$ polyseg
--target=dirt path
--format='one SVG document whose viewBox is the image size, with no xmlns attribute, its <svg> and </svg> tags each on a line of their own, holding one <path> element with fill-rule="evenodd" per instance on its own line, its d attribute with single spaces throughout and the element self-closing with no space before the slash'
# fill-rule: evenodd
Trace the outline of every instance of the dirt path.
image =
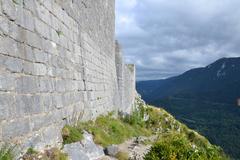
<svg viewBox="0 0 240 160">
<path fill-rule="evenodd" d="M 150 151 L 151 145 L 149 144 L 144 144 L 143 142 L 147 140 L 153 142 L 156 138 L 156 136 L 151 136 L 153 137 L 140 137 L 131 139 L 119 145 L 118 144 L 119 151 L 123 152 L 128 153 L 130 160 L 143 160 L 144 155 Z M 107 156 L 100 160 L 115 160 L 115 158 L 109 157 L 108 158 Z"/>
</svg>

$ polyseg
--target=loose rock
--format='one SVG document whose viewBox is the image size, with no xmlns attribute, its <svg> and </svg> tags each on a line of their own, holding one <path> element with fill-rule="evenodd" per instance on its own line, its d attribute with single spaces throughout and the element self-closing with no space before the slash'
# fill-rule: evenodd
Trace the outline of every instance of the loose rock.
<svg viewBox="0 0 240 160">
<path fill-rule="evenodd" d="M 118 146 L 114 145 L 110 145 L 112 146 L 109 146 L 104 150 L 105 154 L 111 156 L 115 157 L 119 151 L 119 150 Z"/>
</svg>

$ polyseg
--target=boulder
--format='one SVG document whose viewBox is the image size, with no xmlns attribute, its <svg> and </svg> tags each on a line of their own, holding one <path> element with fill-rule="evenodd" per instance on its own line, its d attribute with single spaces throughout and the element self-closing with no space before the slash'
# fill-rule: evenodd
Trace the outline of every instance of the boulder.
<svg viewBox="0 0 240 160">
<path fill-rule="evenodd" d="M 104 151 L 106 155 L 112 156 L 115 157 L 119 151 L 119 149 L 117 145 L 111 145 L 107 147 L 106 147 Z"/>
<path fill-rule="evenodd" d="M 104 156 L 103 148 L 102 147 L 97 145 L 94 143 L 92 135 L 86 132 L 84 132 L 84 138 L 82 141 L 70 144 L 68 144 L 64 145 L 64 147 L 63 151 L 67 153 L 69 157 L 70 160 L 94 160 L 99 159 Z"/>
</svg>

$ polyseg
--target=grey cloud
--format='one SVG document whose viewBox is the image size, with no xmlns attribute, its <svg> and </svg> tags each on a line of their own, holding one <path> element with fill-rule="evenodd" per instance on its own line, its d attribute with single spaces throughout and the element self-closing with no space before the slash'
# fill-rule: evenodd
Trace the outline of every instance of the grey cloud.
<svg viewBox="0 0 240 160">
<path fill-rule="evenodd" d="M 240 4 L 240 0 L 195 0 L 139 0 L 117 0 L 117 24 L 116 22 L 117 37 L 122 45 L 125 55 L 127 63 L 128 62 L 137 64 L 137 76 L 138 80 L 155 79 L 160 79 L 179 74 L 189 69 L 206 65 L 222 57 L 240 56 L 240 12 L 239 8 Z M 126 7 L 130 3 L 131 3 L 131 7 Z M 126 17 L 125 22 L 123 17 Z M 122 22 L 119 20 L 123 18 Z"/>
</svg>

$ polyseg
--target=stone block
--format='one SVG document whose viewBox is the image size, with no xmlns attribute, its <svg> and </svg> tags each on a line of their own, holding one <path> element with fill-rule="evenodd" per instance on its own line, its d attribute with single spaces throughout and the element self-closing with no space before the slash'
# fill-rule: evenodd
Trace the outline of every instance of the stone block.
<svg viewBox="0 0 240 160">
<path fill-rule="evenodd" d="M 26 137 L 26 139 L 22 145 L 21 144 L 22 148 L 24 148 L 28 149 L 30 147 L 34 147 L 35 150 L 43 150 L 41 149 L 45 148 L 46 144 L 43 143 L 41 132 L 33 132 L 35 133 L 31 133 L 31 137 Z"/>
<path fill-rule="evenodd" d="M 9 18 L 9 19 L 14 21 L 15 19 L 16 21 L 17 15 L 17 10 L 13 2 L 14 1 L 8 0 L 2 0 L 2 7 L 3 11 Z"/>
<path fill-rule="evenodd" d="M 23 72 L 26 74 L 33 75 L 34 72 L 33 63 L 26 61 L 23 63 Z"/>
<path fill-rule="evenodd" d="M 51 28 L 50 29 L 50 39 L 54 42 L 58 44 L 59 44 L 59 36 L 56 30 Z"/>
<path fill-rule="evenodd" d="M 23 61 L 20 59 L 9 57 L 8 57 L 5 62 L 5 65 L 6 69 L 10 71 L 11 72 L 18 73 L 22 72 L 23 68 Z"/>
<path fill-rule="evenodd" d="M 43 43 L 43 50 L 48 53 L 57 55 L 58 53 L 57 44 L 54 42 L 48 40 L 44 40 Z"/>
<path fill-rule="evenodd" d="M 15 56 L 17 57 L 18 55 L 18 51 L 17 42 L 12 39 L 11 39 L 7 37 L 1 37 L 0 35 L 0 53 L 10 55 Z M 9 47 L 10 46 L 12 47 Z"/>
<path fill-rule="evenodd" d="M 41 2 L 43 6 L 44 6 L 50 11 L 54 10 L 52 9 L 53 1 L 46 0 L 42 0 L 42 2 Z"/>
<path fill-rule="evenodd" d="M 2 133 L 3 139 L 7 140 L 8 139 L 14 138 L 15 137 L 19 137 L 24 135 L 30 132 L 30 130 L 29 119 L 19 119 L 9 122 L 3 123 L 2 128 Z"/>
<path fill-rule="evenodd" d="M 53 121 L 51 116 L 53 115 L 50 114 L 46 114 L 42 115 L 32 116 L 30 119 L 30 123 L 31 129 L 32 131 L 36 131 L 40 130 L 40 129 L 51 125 Z"/>
<path fill-rule="evenodd" d="M 54 82 L 50 79 L 43 78 L 39 78 L 39 91 L 41 92 L 45 92 L 45 93 L 49 92 L 53 92 L 54 90 Z"/>
<path fill-rule="evenodd" d="M 38 91 L 39 82 L 38 81 L 35 77 L 31 76 L 23 76 L 18 78 L 17 77 L 16 85 L 16 89 L 17 93 L 22 94 L 26 94 L 37 93 Z"/>
<path fill-rule="evenodd" d="M 17 114 L 21 116 L 23 115 L 36 114 L 43 112 L 43 106 L 41 98 L 41 96 L 37 95 L 30 96 L 26 95 L 18 95 L 20 96 L 16 96 L 16 106 Z"/>
<path fill-rule="evenodd" d="M 26 31 L 26 37 L 25 42 L 31 46 L 39 49 L 42 49 L 42 39 L 35 33 L 28 31 Z"/>
<path fill-rule="evenodd" d="M 57 109 L 62 108 L 64 107 L 63 104 L 62 99 L 62 95 L 60 94 L 54 94 L 56 95 L 52 95 L 52 100 L 54 107 L 59 108 Z"/>
<path fill-rule="evenodd" d="M 53 106 L 53 102 L 52 99 L 51 94 L 44 94 L 46 95 L 42 96 L 42 101 L 44 108 L 44 112 L 48 113 L 49 112 L 55 109 Z"/>
<path fill-rule="evenodd" d="M 37 32 L 38 33 L 42 36 L 46 38 L 50 38 L 50 34 L 49 27 L 43 22 L 37 18 L 35 18 L 35 28 Z"/>
<path fill-rule="evenodd" d="M 0 72 L 0 91 L 11 91 L 15 90 L 16 85 L 15 82 L 16 77 L 15 76 L 8 73 L 4 73 Z"/>
<path fill-rule="evenodd" d="M 47 73 L 47 75 L 51 77 L 56 77 L 56 68 L 54 67 L 48 67 L 47 70 L 48 68 Z"/>
<path fill-rule="evenodd" d="M 62 80 L 57 80 L 56 82 L 55 80 L 56 91 L 59 92 L 64 92 L 66 89 L 66 81 Z"/>
<path fill-rule="evenodd" d="M 14 5 L 16 10 L 16 20 L 13 22 L 20 26 L 26 29 L 24 21 L 25 19 L 23 12 L 24 9 L 18 5 Z"/>
<path fill-rule="evenodd" d="M 34 21 L 32 13 L 29 11 L 24 9 L 23 12 L 23 19 L 24 17 L 23 23 L 25 28 L 29 30 L 34 32 Z"/>
<path fill-rule="evenodd" d="M 38 63 L 34 63 L 33 65 L 34 71 L 33 75 L 34 73 L 34 75 L 43 76 L 47 74 L 47 69 L 45 65 L 43 64 Z"/>
<path fill-rule="evenodd" d="M 22 37 L 25 37 L 26 33 L 26 30 L 23 28 L 15 24 L 14 22 L 10 21 L 9 22 L 9 30 L 8 35 L 12 38 L 18 41 L 23 43 L 24 42 L 24 38 Z"/>
<path fill-rule="evenodd" d="M 37 17 L 38 17 L 43 21 L 49 25 L 51 25 L 51 20 L 49 11 L 42 5 L 38 4 L 40 3 L 34 3 L 36 4 L 36 8 L 35 8 L 37 15 L 36 13 Z"/>
<path fill-rule="evenodd" d="M 28 9 L 29 10 L 35 14 L 36 16 L 36 1 L 34 0 L 25 0 L 24 3 L 24 8 Z"/>
<path fill-rule="evenodd" d="M 33 62 L 35 61 L 35 56 L 33 52 L 32 47 L 30 47 L 26 45 L 24 47 L 23 56 L 22 57 L 27 60 Z"/>
<path fill-rule="evenodd" d="M 13 113 L 14 107 L 14 101 L 15 103 L 14 97 L 10 94 L 6 94 L 6 93 L 4 94 L 0 94 L 0 121 L 3 120 L 11 118 L 11 114 Z"/>
<path fill-rule="evenodd" d="M 50 146 L 52 145 L 57 146 L 57 143 L 59 147 L 62 143 L 62 137 L 61 132 L 59 132 L 62 128 L 64 126 L 56 124 L 55 125 L 49 126 L 43 130 L 42 135 L 44 143 L 49 145 Z"/>
<path fill-rule="evenodd" d="M 48 59 L 49 55 L 41 50 L 37 49 L 34 49 L 33 52 L 35 57 L 35 61 L 38 63 L 47 63 L 48 61 Z"/>
<path fill-rule="evenodd" d="M 36 63 L 31 63 L 26 61 L 25 63 L 24 61 L 24 68 L 23 66 L 24 73 L 32 75 L 42 76 L 46 75 L 47 71 L 47 69 L 45 65 L 44 64 Z"/>
<path fill-rule="evenodd" d="M 3 16 L 0 16 L 0 31 L 1 31 L 6 34 L 10 33 L 9 32 L 9 22 L 7 18 Z"/>
</svg>

